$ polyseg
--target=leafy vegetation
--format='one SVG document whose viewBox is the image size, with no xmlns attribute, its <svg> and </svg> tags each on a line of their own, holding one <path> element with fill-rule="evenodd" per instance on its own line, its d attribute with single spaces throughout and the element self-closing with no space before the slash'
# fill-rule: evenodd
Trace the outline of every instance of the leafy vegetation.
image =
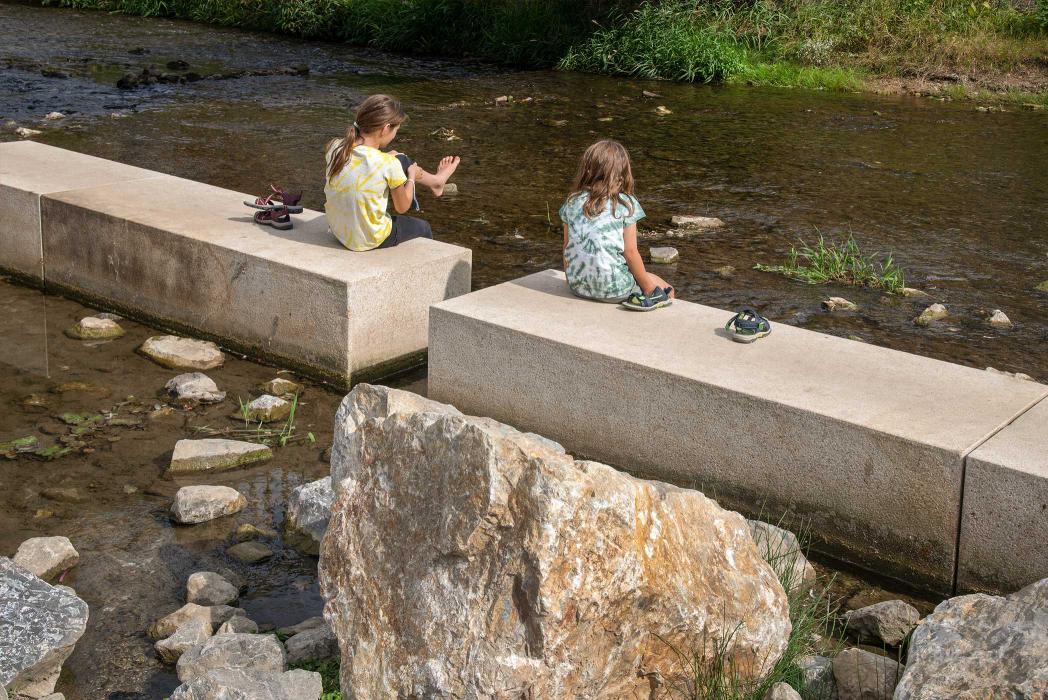
<svg viewBox="0 0 1048 700">
<path fill-rule="evenodd" d="M 817 243 L 810 245 L 802 240 L 799 247 L 791 248 L 786 264 L 775 266 L 759 264 L 755 266 L 757 270 L 782 274 L 790 278 L 812 284 L 836 283 L 882 289 L 891 293 L 900 292 L 905 285 L 904 273 L 895 263 L 890 254 L 881 259 L 876 255 L 863 254 L 854 238 L 850 236 L 841 243 L 829 242 L 820 234 Z"/>
</svg>

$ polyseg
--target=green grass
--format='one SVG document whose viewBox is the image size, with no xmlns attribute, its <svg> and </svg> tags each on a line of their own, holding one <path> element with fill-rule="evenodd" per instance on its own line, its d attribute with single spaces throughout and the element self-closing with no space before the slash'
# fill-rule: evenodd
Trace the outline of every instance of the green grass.
<svg viewBox="0 0 1048 700">
<path fill-rule="evenodd" d="M 268 427 L 262 422 L 254 423 L 249 417 L 248 405 L 238 396 L 238 412 L 242 419 L 244 424 L 242 428 L 214 428 L 210 426 L 199 426 L 194 429 L 196 433 L 211 436 L 222 436 L 264 444 L 270 447 L 284 447 L 290 444 L 301 442 L 315 443 L 316 439 L 314 434 L 310 431 L 303 435 L 298 432 L 295 422 L 298 403 L 297 394 L 291 401 L 291 408 L 288 416 L 284 423 L 277 427 Z"/>
<path fill-rule="evenodd" d="M 772 265 L 756 264 L 755 269 L 765 272 L 778 273 L 795 280 L 816 284 L 834 283 L 882 289 L 890 293 L 900 292 L 905 285 L 904 272 L 895 264 L 891 255 L 884 256 L 863 254 L 852 236 L 841 242 L 827 242 L 820 233 L 817 243 L 811 245 L 802 240 L 799 247 L 791 248 L 785 265 Z"/>
</svg>

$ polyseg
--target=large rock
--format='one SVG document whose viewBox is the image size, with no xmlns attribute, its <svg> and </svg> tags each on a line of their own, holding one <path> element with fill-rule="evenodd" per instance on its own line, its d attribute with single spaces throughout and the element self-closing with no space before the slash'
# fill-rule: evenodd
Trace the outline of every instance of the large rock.
<svg viewBox="0 0 1048 700">
<path fill-rule="evenodd" d="M 228 470 L 267 460 L 273 456 L 270 448 L 262 444 L 226 439 L 209 438 L 196 440 L 188 439 L 179 440 L 175 446 L 167 473 L 174 474 Z"/>
<path fill-rule="evenodd" d="M 31 538 L 23 542 L 19 547 L 13 559 L 14 563 L 23 567 L 42 579 L 49 580 L 78 563 L 79 555 L 68 538 L 61 536 Z"/>
<path fill-rule="evenodd" d="M 176 630 L 192 619 L 202 619 L 207 621 L 213 628 L 217 628 L 236 615 L 242 615 L 246 613 L 241 609 L 223 605 L 217 606 L 202 606 L 191 603 L 187 604 L 153 623 L 146 632 L 154 640 L 162 639 L 174 634 Z"/>
<path fill-rule="evenodd" d="M 223 401 L 226 396 L 226 392 L 220 391 L 216 383 L 208 376 L 200 372 L 181 374 L 169 380 L 165 386 L 166 391 L 175 398 L 184 401 L 194 401 L 202 403 L 217 403 Z"/>
<path fill-rule="evenodd" d="M 174 520 L 181 524 L 195 524 L 212 520 L 220 517 L 237 513 L 245 507 L 247 501 L 244 495 L 230 487 L 213 485 L 196 485 L 181 487 L 175 496 L 171 509 Z"/>
<path fill-rule="evenodd" d="M 1006 597 L 977 594 L 957 597 L 942 602 L 915 630 L 910 641 L 907 669 L 898 687 L 895 700 L 935 700 L 950 698 L 978 700 L 984 698 L 1048 698 L 1048 577 Z"/>
<path fill-rule="evenodd" d="M 902 666 L 892 659 L 860 649 L 852 648 L 842 652 L 834 658 L 832 668 L 839 700 L 892 700 L 894 691 L 904 670 Z"/>
<path fill-rule="evenodd" d="M 318 700 L 323 690 L 321 677 L 319 673 L 296 669 L 282 673 L 270 671 L 247 671 L 240 669 L 216 669 L 178 687 L 170 696 L 170 700 Z"/>
<path fill-rule="evenodd" d="M 210 342 L 167 335 L 169 336 L 155 336 L 146 340 L 139 349 L 140 352 L 160 365 L 170 369 L 187 370 L 207 370 L 219 367 L 224 363 L 225 357 L 216 344 Z"/>
<path fill-rule="evenodd" d="M 210 572 L 196 572 L 187 579 L 187 602 L 205 606 L 225 605 L 234 602 L 239 596 L 239 589 L 218 573 Z"/>
<path fill-rule="evenodd" d="M 179 680 L 185 683 L 216 669 L 239 669 L 247 671 L 263 671 L 284 672 L 286 665 L 285 649 L 274 635 L 246 634 L 219 634 L 210 638 L 203 644 L 187 650 L 177 662 L 177 672 Z"/>
<path fill-rule="evenodd" d="M 623 697 L 649 691 L 648 673 L 673 678 L 685 672 L 672 648 L 711 654 L 717 640 L 727 645 L 726 655 L 745 676 L 768 671 L 784 650 L 790 629 L 786 596 L 771 567 L 760 557 L 743 516 L 724 510 L 701 493 L 634 478 L 599 463 L 575 460 L 554 443 L 487 419 L 466 418 L 454 410 L 392 389 L 358 385 L 340 407 L 331 469 L 339 492 L 321 549 L 320 578 L 326 616 L 340 641 L 342 688 L 352 688 L 356 697 L 539 697 L 552 699 L 584 696 Z M 413 404 L 424 406 L 425 412 L 390 412 Z"/>
<path fill-rule="evenodd" d="M 311 554 L 317 554 L 330 518 L 334 495 L 331 476 L 295 488 L 289 499 L 285 527 L 290 543 Z"/>
<path fill-rule="evenodd" d="M 285 643 L 288 663 L 295 664 L 328 660 L 339 656 L 338 640 L 328 625 L 324 624 L 300 632 L 287 639 Z"/>
<path fill-rule="evenodd" d="M 202 644 L 212 636 L 213 630 L 211 624 L 206 618 L 196 617 L 188 620 L 169 636 L 157 642 L 154 646 L 158 654 L 165 663 L 175 664 L 178 660 L 188 649 Z"/>
<path fill-rule="evenodd" d="M 897 646 L 903 642 L 919 621 L 920 615 L 916 608 L 900 600 L 888 600 L 845 613 L 844 617 L 847 631 L 860 642 Z"/>
<path fill-rule="evenodd" d="M 756 520 L 747 520 L 751 534 L 762 557 L 770 564 L 780 580 L 791 592 L 810 585 L 816 580 L 816 571 L 807 559 L 796 536 L 792 532 L 768 523 Z"/>
<path fill-rule="evenodd" d="M 0 686 L 12 691 L 14 697 L 41 698 L 53 692 L 63 664 L 86 629 L 88 605 L 68 589 L 53 587 L 6 557 L 0 557 Z"/>
</svg>

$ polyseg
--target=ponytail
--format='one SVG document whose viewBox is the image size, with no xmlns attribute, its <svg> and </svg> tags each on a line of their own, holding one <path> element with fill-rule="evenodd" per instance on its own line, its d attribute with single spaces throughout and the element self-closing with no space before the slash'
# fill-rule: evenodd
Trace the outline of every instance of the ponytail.
<svg viewBox="0 0 1048 700">
<path fill-rule="evenodd" d="M 341 171 L 349 161 L 356 141 L 360 135 L 355 121 L 348 129 L 344 137 L 340 139 L 336 138 L 328 143 L 326 150 L 329 154 L 329 160 L 327 172 L 327 179 L 330 183 Z"/>
<path fill-rule="evenodd" d="M 397 126 L 406 121 L 406 115 L 398 101 L 386 95 L 371 95 L 357 109 L 354 122 L 349 126 L 344 137 L 340 139 L 335 139 L 328 143 L 327 150 L 329 157 L 327 172 L 328 182 L 332 181 L 342 170 L 350 160 L 356 143 L 364 134 L 381 130 L 387 125 Z"/>
</svg>

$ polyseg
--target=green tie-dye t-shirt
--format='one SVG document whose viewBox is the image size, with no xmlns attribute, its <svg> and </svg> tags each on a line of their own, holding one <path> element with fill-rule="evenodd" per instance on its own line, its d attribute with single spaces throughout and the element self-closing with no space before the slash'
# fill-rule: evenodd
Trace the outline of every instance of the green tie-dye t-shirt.
<svg viewBox="0 0 1048 700">
<path fill-rule="evenodd" d="M 568 241 L 564 252 L 566 277 L 570 287 L 578 295 L 598 299 L 609 299 L 628 295 L 634 288 L 635 282 L 624 257 L 624 228 L 644 218 L 645 214 L 636 198 L 625 194 L 633 206 L 632 215 L 622 202 L 613 203 L 609 201 L 599 215 L 593 218 L 588 218 L 582 209 L 589 195 L 583 193 L 569 198 L 559 210 L 560 219 L 568 226 Z"/>
</svg>

